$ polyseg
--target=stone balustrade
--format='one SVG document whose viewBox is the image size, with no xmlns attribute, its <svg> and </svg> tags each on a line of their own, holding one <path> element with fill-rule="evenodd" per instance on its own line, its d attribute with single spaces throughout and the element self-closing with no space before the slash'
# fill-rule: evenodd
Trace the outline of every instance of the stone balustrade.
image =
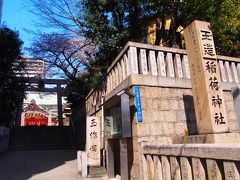
<svg viewBox="0 0 240 180">
<path fill-rule="evenodd" d="M 199 179 L 203 180 L 208 179 L 217 179 L 219 180 L 224 179 L 229 180 L 236 179 L 234 180 L 240 179 L 239 173 L 240 161 L 240 145 L 238 144 L 195 144 L 164 144 L 152 145 L 145 142 L 141 142 L 140 145 L 141 158 L 140 162 L 141 167 L 140 174 L 141 179 L 146 180 L 162 179 L 166 180 L 189 179 L 187 180 L 195 179 Z"/>
<path fill-rule="evenodd" d="M 128 42 L 121 52 L 119 54 L 108 70 L 107 83 L 107 93 L 111 91 L 123 81 L 131 74 L 140 74 L 145 75 L 175 78 L 182 79 L 190 79 L 190 73 L 188 59 L 187 55 L 185 50 L 165 47 L 157 46 L 146 44 L 132 42 Z M 218 62 L 220 69 L 221 77 L 223 82 L 239 83 L 240 73 L 240 59 L 224 56 L 218 56 Z"/>
<path fill-rule="evenodd" d="M 118 85 L 127 78 L 130 74 L 140 74 L 145 75 L 165 77 L 180 78 L 185 78 L 190 79 L 190 74 L 186 51 L 181 49 L 169 48 L 164 47 L 145 44 L 140 43 L 128 42 L 121 52 L 120 52 L 118 56 L 109 68 L 108 70 L 107 85 L 107 93 L 114 89 Z"/>
<path fill-rule="evenodd" d="M 87 98 L 87 111 L 100 104 L 102 96 L 106 96 L 106 100 L 111 97 L 123 88 L 125 88 L 136 84 L 140 85 L 168 87 L 191 88 L 190 73 L 190 64 L 189 66 L 186 50 L 173 48 L 164 47 L 140 43 L 128 42 L 112 63 L 107 72 L 107 79 L 103 82 L 104 86 L 100 91 L 96 89 L 90 92 Z M 223 90 L 229 90 L 240 81 L 240 59 L 226 56 L 217 56 L 222 82 L 223 80 Z"/>
</svg>

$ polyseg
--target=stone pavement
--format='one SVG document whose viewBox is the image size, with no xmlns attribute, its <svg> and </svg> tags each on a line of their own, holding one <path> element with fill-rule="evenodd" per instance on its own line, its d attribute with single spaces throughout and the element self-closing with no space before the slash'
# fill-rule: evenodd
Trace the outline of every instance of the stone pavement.
<svg viewBox="0 0 240 180">
<path fill-rule="evenodd" d="M 10 151 L 0 155 L 0 179 L 3 180 L 78 180 L 83 178 L 77 173 L 77 164 L 76 155 L 77 155 L 76 151 L 70 150 L 43 150 L 39 151 Z M 106 180 L 109 178 L 105 177 L 103 178 L 89 178 L 86 180 L 97 180 L 99 179 Z"/>
</svg>

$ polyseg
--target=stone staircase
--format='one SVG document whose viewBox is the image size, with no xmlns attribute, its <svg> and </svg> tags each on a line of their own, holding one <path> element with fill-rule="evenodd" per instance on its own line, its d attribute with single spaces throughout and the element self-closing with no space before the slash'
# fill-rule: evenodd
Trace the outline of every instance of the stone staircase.
<svg viewBox="0 0 240 180">
<path fill-rule="evenodd" d="M 30 126 L 26 127 L 14 127 L 10 140 L 10 150 L 46 150 L 67 149 L 73 149 L 73 144 L 71 140 L 69 131 L 69 127 L 53 127 L 49 126 L 49 127 L 45 126 L 43 127 Z"/>
</svg>

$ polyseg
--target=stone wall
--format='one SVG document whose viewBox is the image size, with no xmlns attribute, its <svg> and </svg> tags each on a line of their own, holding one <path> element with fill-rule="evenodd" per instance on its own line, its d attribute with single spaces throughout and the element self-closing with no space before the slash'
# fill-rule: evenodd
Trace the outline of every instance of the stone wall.
<svg viewBox="0 0 240 180">
<path fill-rule="evenodd" d="M 104 108 L 111 108 L 113 104 L 112 102 L 118 92 L 124 89 L 129 89 L 133 91 L 133 86 L 137 85 L 140 87 L 143 121 L 138 123 L 136 113 L 135 98 L 130 99 L 132 127 L 132 144 L 133 152 L 129 155 L 134 158 L 130 169 L 131 179 L 140 179 L 139 158 L 139 142 L 144 141 L 155 144 L 162 143 L 172 143 L 173 136 L 184 136 L 197 134 L 196 121 L 191 87 L 190 72 L 187 55 L 185 50 L 155 46 L 138 43 L 128 42 L 107 70 L 107 78 L 103 82 L 103 89 L 99 90 L 95 89 L 90 92 L 86 99 L 86 112 L 87 116 L 96 116 L 101 117 L 101 97 L 104 96 L 105 102 Z M 230 132 L 238 131 L 238 125 L 233 104 L 233 100 L 231 92 L 231 88 L 239 84 L 240 70 L 240 59 L 236 58 L 221 56 L 217 56 L 220 69 L 222 84 L 224 92 L 224 97 L 229 125 Z"/>
<path fill-rule="evenodd" d="M 228 119 L 229 125 L 229 131 L 231 132 L 238 131 L 239 129 L 237 120 L 234 107 L 234 103 L 232 93 L 229 91 L 225 91 L 224 94 L 224 99 L 226 107 L 226 111 Z"/>
<path fill-rule="evenodd" d="M 177 136 L 181 136 L 191 134 L 197 134 L 194 106 L 193 100 L 192 93 L 191 89 L 175 88 L 152 87 L 146 86 L 140 86 L 141 99 L 142 105 L 142 112 L 143 118 L 142 122 L 137 122 L 136 113 L 133 117 L 132 132 L 133 138 L 133 164 L 131 168 L 131 179 L 140 179 L 138 171 L 140 171 L 139 167 L 139 150 L 138 143 L 142 141 L 146 141 L 153 144 L 168 143 L 172 144 L 172 137 Z M 233 99 L 232 95 L 230 91 L 224 91 L 224 98 L 226 105 L 230 132 L 236 131 L 238 127 L 233 104 Z M 131 104 L 134 105 L 134 99 L 132 99 Z M 132 114 L 134 114 L 134 110 L 132 110 Z"/>
<path fill-rule="evenodd" d="M 130 100 L 132 123 L 132 145 L 133 153 L 129 154 L 133 160 L 131 163 L 130 172 L 131 179 L 140 179 L 139 174 L 140 169 L 139 154 L 139 142 L 146 141 L 154 144 L 167 143 L 172 144 L 172 137 L 176 136 L 189 135 L 197 134 L 194 106 L 192 94 L 192 90 L 188 88 L 160 87 L 140 86 L 140 90 L 142 106 L 142 112 L 143 118 L 142 122 L 137 122 L 137 117 L 135 111 L 135 97 Z M 224 91 L 224 99 L 226 104 L 226 108 L 229 125 L 230 132 L 236 131 L 238 128 L 238 124 L 236 118 L 233 102 L 233 98 L 230 91 Z M 101 118 L 101 110 L 99 107 L 101 101 L 88 98 L 87 103 L 92 106 L 88 106 L 87 111 L 87 115 L 91 115 L 96 116 Z M 132 89 L 129 91 L 133 91 Z"/>
<path fill-rule="evenodd" d="M 140 89 L 142 105 L 143 121 L 142 123 L 137 123 L 136 125 L 138 130 L 136 135 L 143 140 L 152 141 L 158 143 L 167 142 L 171 142 L 171 137 L 175 135 L 180 135 L 197 134 L 195 116 L 194 105 L 193 100 L 192 93 L 191 89 L 170 88 L 152 87 L 146 87 L 142 86 Z M 235 112 L 233 104 L 233 98 L 231 92 L 225 90 L 224 94 L 224 98 L 226 105 L 227 115 L 229 123 L 229 128 L 230 132 L 237 130 L 238 128 Z"/>
</svg>

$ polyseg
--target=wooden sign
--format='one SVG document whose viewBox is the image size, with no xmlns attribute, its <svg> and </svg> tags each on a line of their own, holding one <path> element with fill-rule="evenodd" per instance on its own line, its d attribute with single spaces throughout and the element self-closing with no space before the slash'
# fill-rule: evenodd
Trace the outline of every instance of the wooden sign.
<svg viewBox="0 0 240 180">
<path fill-rule="evenodd" d="M 100 158 L 100 119 L 96 117 L 87 117 L 86 130 L 86 148 L 88 163 L 89 166 L 100 166 L 101 163 Z"/>
<path fill-rule="evenodd" d="M 198 134 L 228 132 L 228 124 L 225 107 L 223 96 L 222 83 L 221 83 L 219 67 L 217 62 L 215 49 L 212 32 L 210 28 L 210 24 L 206 22 L 195 21 L 185 29 L 185 35 L 187 51 L 189 61 L 193 95 L 196 115 Z"/>
</svg>

